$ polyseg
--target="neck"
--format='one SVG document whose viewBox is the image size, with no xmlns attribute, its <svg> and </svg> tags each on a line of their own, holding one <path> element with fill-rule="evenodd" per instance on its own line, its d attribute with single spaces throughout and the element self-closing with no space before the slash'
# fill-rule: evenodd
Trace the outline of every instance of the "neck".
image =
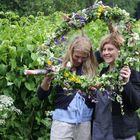
<svg viewBox="0 0 140 140">
<path fill-rule="evenodd" d="M 113 63 L 109 65 L 109 71 L 113 71 L 114 67 L 115 69 L 115 64 Z"/>
</svg>

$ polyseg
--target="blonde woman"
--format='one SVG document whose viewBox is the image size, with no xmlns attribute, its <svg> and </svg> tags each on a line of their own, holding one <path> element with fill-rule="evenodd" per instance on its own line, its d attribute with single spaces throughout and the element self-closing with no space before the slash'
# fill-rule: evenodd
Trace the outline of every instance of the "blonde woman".
<svg viewBox="0 0 140 140">
<path fill-rule="evenodd" d="M 73 94 L 67 95 L 65 93 L 65 89 L 64 91 L 63 87 L 57 86 L 55 89 L 57 93 L 56 95 L 55 106 L 55 110 L 53 113 L 53 120 L 51 130 L 51 135 L 50 139 L 53 140 L 91 140 L 91 122 L 93 110 L 93 105 L 89 102 L 86 94 L 78 92 L 78 89 L 74 89 Z M 74 39 L 67 50 L 63 60 L 62 67 L 66 67 L 69 62 L 71 63 L 71 68 L 69 69 L 73 72 L 74 70 L 77 75 L 85 75 L 90 78 L 94 77 L 96 72 L 96 67 L 97 65 L 95 57 L 93 54 L 92 46 L 88 38 L 84 35 L 81 35 L 74 38 Z M 40 99 L 44 99 L 48 97 L 52 89 L 51 88 L 51 78 L 49 78 L 46 74 L 46 76 L 42 82 L 40 87 L 38 89 L 38 95 Z"/>
</svg>

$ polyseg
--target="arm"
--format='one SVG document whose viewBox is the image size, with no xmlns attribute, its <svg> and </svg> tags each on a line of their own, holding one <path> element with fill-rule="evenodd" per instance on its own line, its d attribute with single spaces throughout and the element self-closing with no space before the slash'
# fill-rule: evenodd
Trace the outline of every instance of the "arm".
<svg viewBox="0 0 140 140">
<path fill-rule="evenodd" d="M 126 94 L 130 101 L 130 102 L 134 108 L 135 110 L 139 108 L 140 108 L 140 72 L 137 72 L 133 70 L 131 70 L 131 75 L 129 81 L 124 87 L 125 94 Z"/>
<path fill-rule="evenodd" d="M 136 86 L 132 84 L 133 83 L 129 81 L 124 87 L 124 89 L 125 93 L 130 100 L 130 102 L 133 106 L 136 111 L 139 107 L 140 109 L 140 88 L 138 89 L 135 88 Z"/>
<path fill-rule="evenodd" d="M 52 88 L 50 86 L 52 78 L 48 76 L 46 76 L 43 80 L 41 84 L 38 88 L 37 90 L 37 94 L 39 99 L 42 100 L 48 97 L 50 94 Z"/>
</svg>

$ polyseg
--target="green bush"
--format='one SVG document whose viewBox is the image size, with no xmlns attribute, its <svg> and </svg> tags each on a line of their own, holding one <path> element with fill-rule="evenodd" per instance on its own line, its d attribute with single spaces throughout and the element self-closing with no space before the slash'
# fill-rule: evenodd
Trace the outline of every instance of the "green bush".
<svg viewBox="0 0 140 140">
<path fill-rule="evenodd" d="M 14 140 L 18 138 L 18 140 L 37 140 L 44 140 L 49 139 L 51 122 L 51 117 L 47 115 L 48 111 L 53 111 L 53 106 L 47 101 L 41 102 L 36 95 L 36 91 L 38 86 L 42 80 L 43 76 L 24 76 L 24 69 L 33 69 L 44 68 L 46 64 L 47 59 L 45 57 L 41 57 L 37 52 L 39 47 L 45 42 L 46 42 L 50 34 L 52 34 L 59 26 L 63 21 L 63 13 L 57 12 L 47 17 L 42 14 L 44 13 L 38 13 L 38 16 L 35 17 L 32 15 L 25 17 L 26 16 L 21 17 L 14 13 L 10 12 L 0 12 L 0 59 L 0 95 L 6 95 L 11 96 L 14 100 L 14 105 L 23 112 L 20 116 L 14 114 L 10 116 L 5 125 L 1 127 L 0 132 L 0 138 L 3 140 Z M 92 22 L 86 25 L 83 30 L 87 33 L 93 44 L 93 49 L 96 50 L 99 46 L 99 42 L 102 36 L 107 33 L 107 27 L 102 21 L 98 20 L 96 22 Z M 65 42 L 57 46 L 54 53 L 57 57 L 62 56 L 66 48 L 67 43 L 73 38 L 73 34 L 82 32 L 80 30 L 76 31 L 72 29 L 65 37 Z M 136 28 L 137 30 L 137 26 L 140 24 L 137 24 Z"/>
</svg>

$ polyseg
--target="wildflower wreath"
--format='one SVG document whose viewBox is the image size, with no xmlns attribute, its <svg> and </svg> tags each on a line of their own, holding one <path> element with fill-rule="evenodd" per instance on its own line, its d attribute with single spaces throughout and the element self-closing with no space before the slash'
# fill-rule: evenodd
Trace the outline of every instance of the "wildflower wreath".
<svg viewBox="0 0 140 140">
<path fill-rule="evenodd" d="M 47 56 L 48 60 L 48 70 L 51 67 L 54 77 L 53 83 L 52 81 L 53 86 L 59 85 L 65 88 L 68 93 L 72 90 L 77 88 L 89 94 L 91 94 L 88 89 L 91 86 L 97 86 L 98 90 L 102 92 L 107 90 L 104 89 L 108 89 L 107 93 L 111 98 L 113 101 L 112 95 L 116 97 L 114 98 L 121 104 L 122 108 L 122 115 L 123 113 L 123 105 L 121 95 L 115 94 L 114 90 L 117 86 L 121 92 L 123 89 L 124 81 L 119 79 L 119 72 L 121 68 L 124 64 L 128 65 L 134 68 L 135 69 L 139 69 L 140 61 L 139 62 L 140 54 L 140 49 L 139 45 L 140 45 L 139 37 L 137 33 L 133 32 L 132 27 L 134 20 L 130 18 L 129 13 L 128 13 L 124 10 L 123 10 L 118 7 L 111 8 L 111 7 L 103 5 L 102 2 L 97 2 L 99 3 L 96 3 L 92 6 L 88 8 L 69 15 L 64 15 L 64 20 L 61 25 L 57 28 L 55 32 L 50 35 L 46 41 L 44 41 L 43 45 L 38 48 L 38 52 L 39 54 Z M 71 73 L 68 68 L 64 69 L 61 69 L 61 64 L 56 65 L 56 60 L 60 62 L 62 61 L 54 57 L 53 51 L 57 45 L 58 41 L 60 43 L 64 41 L 64 35 L 68 33 L 71 29 L 79 29 L 83 28 L 86 24 L 92 21 L 97 21 L 95 20 L 99 19 L 107 23 L 111 32 L 111 21 L 115 21 L 115 23 L 120 23 L 121 25 L 121 31 L 124 36 L 126 41 L 125 42 L 124 47 L 121 47 L 120 53 L 120 57 L 118 59 L 116 63 L 117 67 L 115 71 L 111 72 L 106 75 L 101 76 L 103 77 L 96 76 L 96 77 L 92 79 L 88 79 L 84 76 L 78 76 L 74 73 Z M 51 71 L 50 74 L 52 74 Z"/>
</svg>

